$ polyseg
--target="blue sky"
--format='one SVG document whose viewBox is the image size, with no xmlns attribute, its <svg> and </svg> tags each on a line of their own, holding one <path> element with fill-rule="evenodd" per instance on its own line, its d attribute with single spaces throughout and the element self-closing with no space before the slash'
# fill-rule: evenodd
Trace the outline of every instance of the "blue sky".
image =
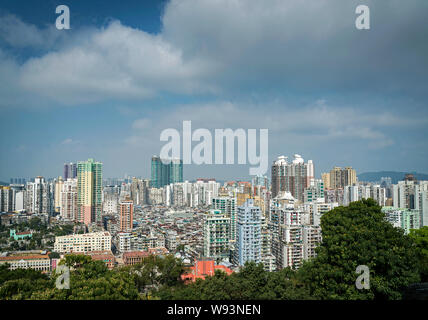
<svg viewBox="0 0 428 320">
<path fill-rule="evenodd" d="M 159 153 L 163 143 L 159 141 L 160 132 L 167 128 L 181 128 L 183 120 L 192 120 L 192 128 L 242 128 L 269 129 L 269 164 L 278 156 L 298 154 L 314 161 L 317 176 L 334 166 L 353 166 L 359 172 L 385 170 L 428 172 L 428 150 L 426 140 L 428 132 L 428 52 L 427 33 L 428 1 L 414 0 L 404 3 L 398 0 L 356 1 L 325 0 L 219 1 L 190 0 L 174 1 L 19 1 L 3 0 L 0 6 L 0 145 L 2 149 L 0 161 L 0 181 L 8 181 L 11 177 L 60 176 L 64 162 L 84 160 L 91 157 L 104 163 L 104 177 L 120 177 L 125 174 L 150 177 L 150 156 Z M 221 179 L 248 178 L 248 167 L 244 165 L 193 165 L 185 169 L 185 178 L 214 177 Z M 371 29 L 363 32 L 355 28 L 355 7 L 363 2 L 371 9 Z M 71 30 L 55 30 L 55 7 L 60 4 L 68 5 L 71 12 Z"/>
</svg>

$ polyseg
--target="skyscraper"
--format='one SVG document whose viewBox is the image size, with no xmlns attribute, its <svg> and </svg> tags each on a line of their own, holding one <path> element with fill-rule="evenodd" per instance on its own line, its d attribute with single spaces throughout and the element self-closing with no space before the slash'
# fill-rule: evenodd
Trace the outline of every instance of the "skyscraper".
<svg viewBox="0 0 428 320">
<path fill-rule="evenodd" d="M 78 182 L 77 184 L 77 179 L 69 179 L 64 181 L 61 187 L 61 197 L 60 213 L 62 218 L 66 220 L 76 220 L 77 216 L 77 188 Z"/>
<path fill-rule="evenodd" d="M 212 209 L 214 209 L 219 210 L 229 218 L 230 218 L 230 240 L 234 241 L 235 239 L 236 241 L 236 198 L 234 197 L 216 197 L 212 199 Z"/>
<path fill-rule="evenodd" d="M 210 210 L 210 212 L 205 215 L 204 220 L 204 227 L 203 231 L 204 237 L 204 244 L 203 251 L 204 257 L 211 258 L 219 262 L 224 259 L 228 259 L 230 253 L 229 249 L 230 223 L 230 218 L 225 215 L 221 210 Z"/>
<path fill-rule="evenodd" d="M 339 167 L 335 167 L 330 171 L 329 176 L 329 186 L 327 187 L 334 189 L 343 188 L 347 186 L 351 186 L 355 184 L 357 180 L 356 171 L 351 167 L 347 167 L 343 168 Z"/>
<path fill-rule="evenodd" d="M 59 178 L 55 180 L 54 203 L 54 208 L 55 212 L 60 212 L 61 207 L 62 203 L 61 197 L 62 195 L 62 187 L 64 182 L 62 178 L 61 177 L 57 177 Z"/>
<path fill-rule="evenodd" d="M 77 220 L 86 224 L 87 225 L 93 222 L 101 222 L 102 206 L 102 163 L 96 162 L 92 159 L 88 159 L 88 161 L 78 162 L 77 168 L 78 186 L 78 205 Z"/>
<path fill-rule="evenodd" d="M 246 261 L 253 261 L 257 263 L 261 262 L 261 246 L 262 242 L 261 229 L 261 212 L 260 208 L 253 205 L 253 199 L 247 199 L 244 206 L 238 207 L 237 229 L 236 242 L 234 254 L 234 262 L 240 266 L 244 265 Z"/>
<path fill-rule="evenodd" d="M 27 182 L 25 196 L 25 209 L 30 213 L 46 213 L 51 216 L 53 212 L 54 200 L 54 187 L 53 183 L 46 182 L 44 178 L 39 176 L 34 179 L 34 182 Z"/>
<path fill-rule="evenodd" d="M 160 188 L 166 185 L 173 183 L 178 183 L 183 182 L 183 163 L 181 159 L 174 159 L 168 160 L 162 159 L 157 156 L 153 156 L 151 162 L 151 188 Z"/>
<path fill-rule="evenodd" d="M 169 175 L 168 180 L 169 183 L 178 183 L 183 182 L 183 163 L 181 159 L 172 159 L 168 166 L 169 166 L 168 171 Z"/>
<path fill-rule="evenodd" d="M 289 157 L 281 156 L 273 163 L 272 168 L 271 182 L 272 190 L 272 198 L 276 197 L 280 191 L 287 191 L 291 193 L 293 197 L 301 201 L 304 201 L 304 190 L 310 185 L 310 181 L 314 178 L 314 166 L 312 160 L 308 160 L 307 164 L 299 154 L 295 154 L 292 163 L 287 162 Z"/>
<path fill-rule="evenodd" d="M 72 179 L 77 178 L 77 167 L 76 163 L 66 163 L 64 164 L 63 177 L 64 181 L 65 181 L 70 178 Z"/>
<path fill-rule="evenodd" d="M 120 231 L 123 232 L 131 232 L 133 227 L 133 202 L 131 199 L 127 198 L 127 199 L 121 201 L 120 204 Z"/>
</svg>

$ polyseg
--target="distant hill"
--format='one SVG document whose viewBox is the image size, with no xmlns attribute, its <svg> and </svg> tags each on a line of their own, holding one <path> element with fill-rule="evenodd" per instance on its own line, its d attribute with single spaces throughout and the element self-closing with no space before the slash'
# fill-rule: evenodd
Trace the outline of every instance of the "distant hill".
<svg viewBox="0 0 428 320">
<path fill-rule="evenodd" d="M 4 186 L 8 186 L 10 184 L 5 182 L 0 181 L 0 185 Z"/>
<path fill-rule="evenodd" d="M 413 174 L 416 178 L 418 180 L 428 180 L 428 174 L 419 173 L 415 172 L 406 172 L 386 171 L 381 171 L 377 172 L 370 172 L 358 174 L 358 180 L 360 181 L 371 182 L 378 182 L 383 177 L 390 177 L 392 181 L 393 184 L 395 184 L 399 181 L 403 180 L 406 174 Z"/>
</svg>

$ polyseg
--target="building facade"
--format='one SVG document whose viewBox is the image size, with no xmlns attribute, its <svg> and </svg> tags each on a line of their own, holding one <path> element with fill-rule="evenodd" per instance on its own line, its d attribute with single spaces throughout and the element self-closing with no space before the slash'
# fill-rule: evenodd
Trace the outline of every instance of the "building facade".
<svg viewBox="0 0 428 320">
<path fill-rule="evenodd" d="M 87 225 L 94 222 L 101 222 L 102 208 L 102 163 L 96 162 L 92 159 L 88 159 L 88 161 L 78 162 L 77 168 L 78 186 L 78 201 L 77 220 L 86 224 Z"/>
<path fill-rule="evenodd" d="M 262 243 L 261 224 L 261 211 L 259 207 L 255 206 L 252 199 L 248 199 L 244 205 L 238 208 L 237 215 L 237 234 L 234 255 L 234 263 L 240 266 L 244 265 L 248 261 L 253 261 L 257 263 L 261 262 L 261 247 Z"/>
<path fill-rule="evenodd" d="M 314 179 L 314 166 L 312 160 L 308 160 L 307 164 L 299 154 L 295 154 L 292 162 L 288 162 L 288 157 L 280 156 L 272 165 L 271 183 L 272 193 L 272 198 L 276 197 L 281 191 L 289 191 L 297 200 L 304 201 L 304 190 L 309 186 L 311 179 Z"/>
</svg>

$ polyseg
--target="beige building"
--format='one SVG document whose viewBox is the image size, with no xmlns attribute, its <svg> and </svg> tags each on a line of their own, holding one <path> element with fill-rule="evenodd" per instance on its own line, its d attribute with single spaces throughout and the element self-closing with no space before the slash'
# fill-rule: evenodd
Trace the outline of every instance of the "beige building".
<svg viewBox="0 0 428 320">
<path fill-rule="evenodd" d="M 324 188 L 328 189 L 332 188 L 330 186 L 330 173 L 322 173 L 322 179 L 324 183 Z"/>
<path fill-rule="evenodd" d="M 5 264 L 10 264 L 9 270 L 24 269 L 31 269 L 44 272 L 48 272 L 51 271 L 51 263 L 48 253 L 44 254 L 37 254 L 17 255 L 2 257 L 0 257 L 0 265 Z"/>
<path fill-rule="evenodd" d="M 131 232 L 133 228 L 133 201 L 130 199 L 126 199 L 120 202 L 120 231 L 123 232 Z"/>
<path fill-rule="evenodd" d="M 55 238 L 54 249 L 55 252 L 64 253 L 84 253 L 92 251 L 102 251 L 111 250 L 111 240 L 112 238 L 110 232 L 93 232 L 95 233 L 77 234 L 57 237 Z"/>
<path fill-rule="evenodd" d="M 324 183 L 325 188 L 331 189 L 335 189 L 342 188 L 356 184 L 357 180 L 356 170 L 351 167 L 347 167 L 343 168 L 339 167 L 335 167 L 328 173 L 323 173 L 322 176 Z"/>
</svg>

